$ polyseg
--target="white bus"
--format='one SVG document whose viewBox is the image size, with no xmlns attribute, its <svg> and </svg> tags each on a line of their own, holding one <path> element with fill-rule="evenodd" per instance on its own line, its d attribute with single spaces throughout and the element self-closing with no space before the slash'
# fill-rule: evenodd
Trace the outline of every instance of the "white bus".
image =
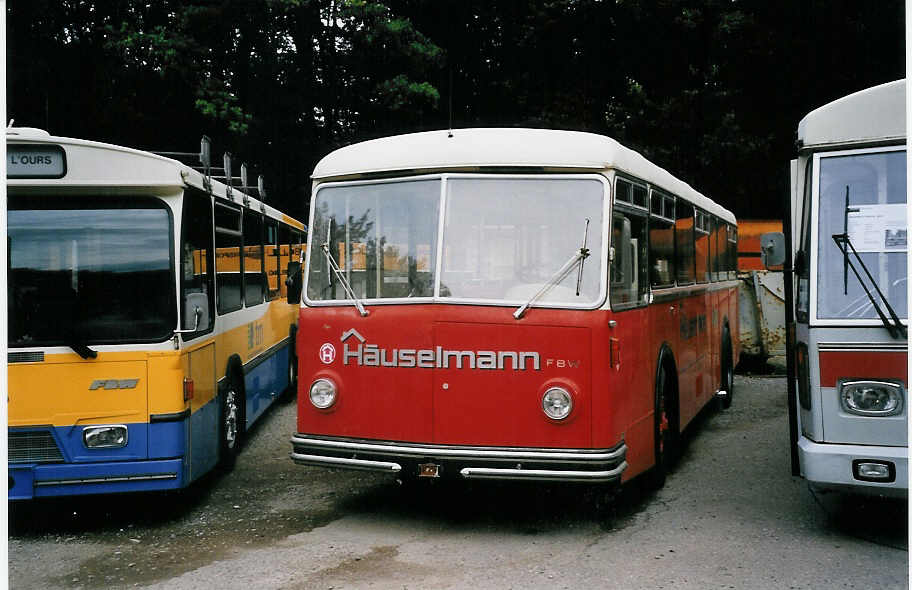
<svg viewBox="0 0 912 590">
<path fill-rule="evenodd" d="M 787 296 L 788 329 L 790 422 L 793 473 L 807 479 L 812 488 L 895 496 L 907 496 L 907 422 L 908 418 L 907 331 L 906 107 L 904 79 L 853 93 L 810 112 L 798 125 L 798 158 L 792 161 L 790 212 L 786 219 L 787 251 L 794 259 L 787 261 Z"/>
<path fill-rule="evenodd" d="M 9 500 L 51 496 L 183 488 L 218 464 L 231 466 L 245 431 L 283 391 L 294 391 L 297 293 L 286 293 L 285 279 L 301 262 L 306 226 L 264 203 L 262 182 L 255 191 L 247 186 L 245 167 L 237 184 L 226 157 L 221 182 L 208 164 L 208 139 L 201 142 L 200 170 L 162 155 L 96 142 L 54 136 L 37 129 L 9 128 L 6 135 L 8 160 L 8 390 Z"/>
</svg>

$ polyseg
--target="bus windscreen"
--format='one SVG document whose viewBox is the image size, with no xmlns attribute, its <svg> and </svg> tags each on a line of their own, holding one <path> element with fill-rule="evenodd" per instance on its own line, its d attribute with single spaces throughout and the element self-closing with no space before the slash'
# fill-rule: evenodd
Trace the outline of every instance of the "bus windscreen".
<svg viewBox="0 0 912 590">
<path fill-rule="evenodd" d="M 876 308 L 851 270 L 845 268 L 844 255 L 831 237 L 847 233 L 852 246 L 887 300 L 901 318 L 907 317 L 907 248 L 905 151 L 892 151 L 820 157 L 817 314 L 818 319 L 877 319 Z"/>
<path fill-rule="evenodd" d="M 38 200 L 12 196 L 8 214 L 9 278 L 8 294 L 9 346 L 38 346 L 65 345 L 76 349 L 92 344 L 161 341 L 171 336 L 176 324 L 176 312 L 171 242 L 172 233 L 170 212 L 160 201 L 133 198 L 122 201 L 75 198 Z"/>
<path fill-rule="evenodd" d="M 593 308 L 604 298 L 602 261 L 602 229 L 605 188 L 601 181 L 589 178 L 544 178 L 457 176 L 441 179 L 394 181 L 328 186 L 316 193 L 312 233 L 315 246 L 328 245 L 322 254 L 311 256 L 307 291 L 310 301 L 347 300 L 345 285 L 330 269 L 336 264 L 358 299 L 407 299 L 436 297 L 440 300 L 518 305 L 532 298 L 540 305 Z M 555 278 L 566 261 L 582 249 L 594 254 Z M 442 236 L 440 232 L 441 181 L 445 190 Z M 438 263 L 438 243 L 442 242 Z"/>
</svg>

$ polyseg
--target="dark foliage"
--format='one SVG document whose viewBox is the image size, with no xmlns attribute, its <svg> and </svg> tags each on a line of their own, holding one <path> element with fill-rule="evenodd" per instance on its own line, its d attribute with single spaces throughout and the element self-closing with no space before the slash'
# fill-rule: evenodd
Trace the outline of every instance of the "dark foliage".
<svg viewBox="0 0 912 590">
<path fill-rule="evenodd" d="M 266 175 L 271 201 L 297 217 L 305 217 L 310 172 L 318 159 L 337 146 L 372 137 L 447 126 L 532 126 L 585 130 L 610 135 L 636 149 L 743 217 L 781 217 L 797 121 L 809 110 L 841 95 L 904 76 L 904 4 L 898 0 L 869 3 L 840 0 L 652 0 L 519 0 L 496 2 L 477 0 L 161 0 L 154 2 L 83 0 L 32 0 L 8 3 L 8 109 L 17 124 L 43 127 L 54 133 L 152 149 L 194 151 L 202 134 L 212 137 L 218 152 L 228 150 Z"/>
</svg>

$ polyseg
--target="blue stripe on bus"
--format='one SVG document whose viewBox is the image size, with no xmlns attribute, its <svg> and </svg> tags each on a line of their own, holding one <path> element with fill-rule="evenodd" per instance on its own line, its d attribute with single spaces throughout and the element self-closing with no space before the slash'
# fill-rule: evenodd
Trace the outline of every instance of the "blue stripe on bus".
<svg viewBox="0 0 912 590">
<path fill-rule="evenodd" d="M 280 348 L 245 374 L 246 414 L 246 426 L 250 427 L 288 386 L 288 368 L 290 349 L 290 344 Z"/>
<path fill-rule="evenodd" d="M 187 485 L 212 469 L 218 463 L 220 406 L 217 396 L 184 420 L 123 424 L 128 429 L 128 444 L 120 449 L 87 449 L 83 442 L 83 426 L 13 428 L 8 431 L 50 431 L 64 459 L 64 463 L 21 463 L 9 465 L 9 500 L 16 500 L 36 497 L 176 489 Z M 247 426 L 252 425 L 288 386 L 289 344 L 260 362 L 245 375 Z"/>
<path fill-rule="evenodd" d="M 83 440 L 84 429 L 94 425 L 78 425 L 53 428 L 53 434 L 67 462 L 78 463 L 120 460 L 142 460 L 148 458 L 148 423 L 125 423 L 112 422 L 109 424 L 120 424 L 127 427 L 127 444 L 124 448 L 112 449 L 89 449 L 85 447 Z"/>
<path fill-rule="evenodd" d="M 190 447 L 187 483 L 194 481 L 212 469 L 218 463 L 219 447 L 219 428 L 220 406 L 217 395 L 190 416 L 188 438 Z"/>
</svg>

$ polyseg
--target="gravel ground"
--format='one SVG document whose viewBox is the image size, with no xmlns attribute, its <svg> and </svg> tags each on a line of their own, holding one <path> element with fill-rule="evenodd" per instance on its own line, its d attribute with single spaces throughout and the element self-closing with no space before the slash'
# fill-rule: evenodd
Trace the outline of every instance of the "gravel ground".
<svg viewBox="0 0 912 590">
<path fill-rule="evenodd" d="M 402 486 L 383 475 L 295 466 L 288 457 L 294 424 L 294 405 L 274 407 L 251 434 L 233 472 L 214 474 L 181 493 L 75 498 L 10 505 L 9 578 L 11 588 L 153 587 L 158 588 L 473 588 L 908 588 L 908 510 L 905 502 L 832 495 L 814 497 L 802 481 L 789 476 L 784 379 L 739 376 L 732 410 L 700 416 L 688 432 L 682 459 L 662 490 L 649 492 L 634 482 L 610 505 L 594 487 L 498 483 Z"/>
</svg>

